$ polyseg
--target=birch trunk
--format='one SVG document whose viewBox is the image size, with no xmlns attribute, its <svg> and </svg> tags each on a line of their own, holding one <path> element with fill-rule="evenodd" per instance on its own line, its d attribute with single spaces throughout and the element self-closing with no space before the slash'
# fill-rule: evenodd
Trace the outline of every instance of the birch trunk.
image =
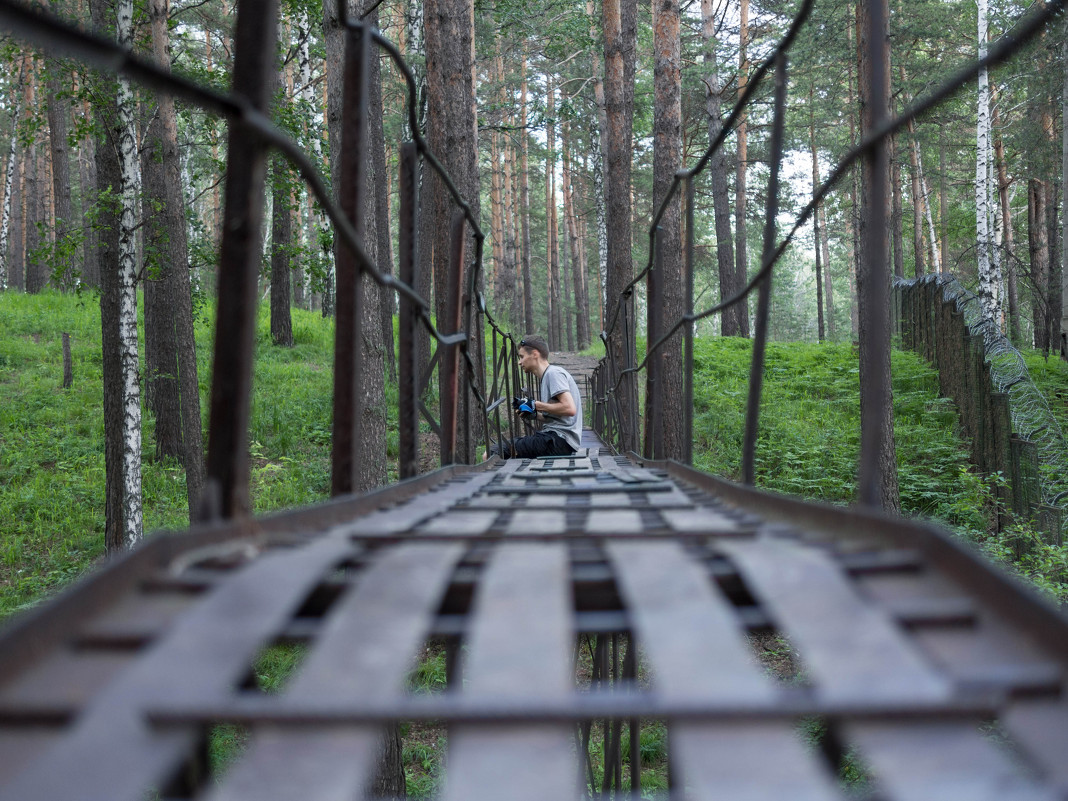
<svg viewBox="0 0 1068 801">
<path fill-rule="evenodd" d="M 981 68 L 978 78 L 977 149 L 975 180 L 976 227 L 978 286 L 978 293 L 985 318 L 1000 325 L 1000 290 L 1001 278 L 996 261 L 991 258 L 991 134 L 989 74 L 986 68 Z M 988 21 L 988 0 L 978 0 L 978 57 L 983 60 L 987 53 Z"/>
<path fill-rule="evenodd" d="M 6 290 L 8 286 L 8 252 L 9 236 L 11 225 L 12 191 L 17 164 L 17 146 L 18 142 L 17 129 L 22 107 L 22 93 L 19 86 L 15 93 L 15 104 L 12 114 L 12 124 L 9 149 L 4 181 L 3 207 L 0 213 L 0 291 Z M 17 86 L 21 84 L 22 78 L 21 73 Z"/>
<path fill-rule="evenodd" d="M 121 209 L 119 231 L 119 321 L 122 362 L 123 409 L 123 472 L 124 542 L 129 549 L 143 538 L 143 523 L 141 477 L 141 416 L 138 353 L 136 274 L 136 248 L 137 204 L 140 187 L 135 98 L 128 78 L 120 77 L 118 81 L 118 109 L 120 125 L 119 152 L 121 184 Z M 117 38 L 120 46 L 133 50 L 133 0 L 120 0 L 117 6 Z"/>
<path fill-rule="evenodd" d="M 591 56 L 594 96 L 596 114 L 590 125 L 590 141 L 591 169 L 593 174 L 598 254 L 598 274 L 599 278 L 598 301 L 598 328 L 603 331 L 605 324 L 604 313 L 608 263 L 607 242 L 607 209 L 605 197 L 605 154 L 606 119 L 604 86 L 602 72 L 601 54 L 594 49 Z M 591 41 L 598 41 L 594 1 L 587 0 L 587 12 L 590 22 L 590 33 Z"/>
</svg>

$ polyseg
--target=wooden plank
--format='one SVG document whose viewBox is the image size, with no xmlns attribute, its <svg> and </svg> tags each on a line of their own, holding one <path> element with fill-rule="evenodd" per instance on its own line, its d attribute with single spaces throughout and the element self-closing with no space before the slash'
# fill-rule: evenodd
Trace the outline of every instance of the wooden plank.
<svg viewBox="0 0 1068 801">
<path fill-rule="evenodd" d="M 661 511 L 661 516 L 672 530 L 686 534 L 705 533 L 719 535 L 727 534 L 734 535 L 742 531 L 741 527 L 725 516 L 714 510 L 706 508 L 694 509 L 665 509 Z"/>
<path fill-rule="evenodd" d="M 88 651 L 59 648 L 37 663 L 33 669 L 20 675 L 18 679 L 7 684 L 0 693 L 0 713 L 23 710 L 77 708 L 91 701 L 92 697 L 116 677 L 138 655 L 134 651 Z"/>
<path fill-rule="evenodd" d="M 386 700 L 404 695 L 406 675 L 426 637 L 454 567 L 463 552 L 461 544 L 405 544 L 375 553 L 375 561 L 359 576 L 354 590 L 339 600 L 336 609 L 331 609 L 315 646 L 280 698 L 279 706 Z M 254 736 L 248 752 L 210 797 L 214 801 L 309 799 L 347 801 L 358 797 L 372 776 L 381 730 L 371 725 L 317 729 L 303 727 L 289 730 L 265 729 Z"/>
<path fill-rule="evenodd" d="M 751 655 L 742 626 L 729 601 L 713 584 L 706 569 L 691 559 L 677 541 L 661 542 L 607 542 L 605 548 L 617 577 L 620 592 L 636 628 L 638 638 L 653 675 L 652 681 L 657 695 L 668 701 L 699 701 L 772 702 L 775 690 Z"/>
<path fill-rule="evenodd" d="M 666 701 L 773 704 L 778 692 L 751 655 L 741 624 L 728 599 L 714 586 L 706 568 L 691 559 L 677 542 L 616 543 L 605 546 L 618 578 L 619 587 L 652 675 L 650 691 Z M 778 797 L 819 801 L 839 796 L 824 767 L 803 747 L 790 722 L 750 723 L 740 722 L 729 724 L 677 724 L 669 729 L 672 767 L 678 774 L 678 784 L 687 788 L 687 799 L 765 799 Z"/>
<path fill-rule="evenodd" d="M 1048 788 L 1041 788 L 1021 770 L 1020 763 L 1016 763 L 989 738 L 979 733 L 975 725 L 963 722 L 930 721 L 922 724 L 878 723 L 849 724 L 843 727 L 847 742 L 858 747 L 865 764 L 869 767 L 878 785 L 895 801 L 1052 801 L 1060 796 Z"/>
<path fill-rule="evenodd" d="M 566 529 L 566 517 L 564 511 L 544 509 L 520 509 L 514 512 L 512 519 L 506 530 L 506 534 L 529 535 L 556 535 L 563 534 Z"/>
<path fill-rule="evenodd" d="M 372 536 L 393 535 L 410 531 L 423 522 L 443 513 L 459 502 L 474 495 L 499 476 L 499 472 L 487 471 L 465 475 L 464 480 L 447 484 L 440 489 L 419 495 L 403 504 L 371 513 L 353 522 L 335 527 L 330 533 L 334 536 Z"/>
<path fill-rule="evenodd" d="M 2 801 L 34 801 L 38 799 L 78 799 L 82 801 L 143 801 L 146 788 L 159 787 L 197 739 L 195 730 L 155 731 L 146 721 L 143 709 L 160 699 L 202 705 L 216 700 L 243 678 L 259 649 L 281 628 L 326 571 L 352 553 L 353 545 L 342 540 L 323 538 L 304 548 L 271 551 L 221 584 L 180 620 L 168 636 L 120 674 L 92 702 L 62 740 L 0 789 Z"/>
<path fill-rule="evenodd" d="M 538 700 L 558 700 L 574 692 L 571 665 L 574 638 L 571 590 L 566 547 L 558 544 L 515 544 L 498 546 L 487 567 L 475 599 L 469 650 L 463 670 L 464 695 L 500 701 L 536 704 Z M 509 724 L 496 726 L 457 725 L 452 733 L 444 798 L 454 801 L 476 801 L 506 798 L 516 801 L 575 798 L 579 792 L 579 770 L 571 726 L 559 724 L 540 725 Z"/>
<path fill-rule="evenodd" d="M 433 534 L 466 535 L 476 536 L 483 534 L 492 527 L 499 514 L 495 511 L 489 511 L 454 508 L 420 525 L 417 530 L 417 534 Z"/>
<path fill-rule="evenodd" d="M 1062 797 L 1068 797 L 1068 761 L 1065 746 L 1068 741 L 1068 701 L 1044 698 L 1012 703 L 1002 717 L 1002 721 L 1014 743 L 1018 745 L 1039 768 L 1049 783 L 1058 789 Z"/>
<path fill-rule="evenodd" d="M 716 545 L 737 567 L 744 582 L 778 627 L 788 636 L 805 666 L 819 698 L 840 702 L 917 701 L 942 701 L 948 698 L 951 685 L 926 660 L 885 612 L 861 597 L 828 553 L 783 538 L 747 541 L 725 540 Z"/>
</svg>

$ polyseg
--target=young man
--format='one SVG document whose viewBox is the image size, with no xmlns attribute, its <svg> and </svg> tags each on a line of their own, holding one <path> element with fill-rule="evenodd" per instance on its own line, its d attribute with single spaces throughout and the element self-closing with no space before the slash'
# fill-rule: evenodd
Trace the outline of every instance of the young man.
<svg viewBox="0 0 1068 801">
<path fill-rule="evenodd" d="M 489 454 L 498 454 L 505 458 L 533 458 L 542 456 L 567 455 L 574 453 L 580 447 L 582 431 L 581 397 L 575 379 L 563 368 L 549 363 L 549 349 L 545 340 L 536 336 L 529 336 L 519 342 L 519 366 L 526 373 L 534 376 L 538 384 L 537 398 L 533 402 L 533 415 L 544 423 L 540 431 L 511 441 L 506 439 L 491 448 Z M 517 409 L 517 414 L 532 414 Z"/>
</svg>

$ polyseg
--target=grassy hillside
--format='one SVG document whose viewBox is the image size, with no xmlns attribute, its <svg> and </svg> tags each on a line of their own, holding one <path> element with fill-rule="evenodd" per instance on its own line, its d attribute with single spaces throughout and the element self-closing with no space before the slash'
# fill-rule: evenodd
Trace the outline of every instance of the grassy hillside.
<svg viewBox="0 0 1068 801">
<path fill-rule="evenodd" d="M 99 304 L 89 292 L 80 297 L 47 292 L 37 296 L 0 293 L 0 618 L 75 577 L 103 555 L 104 503 L 103 420 Z M 252 498 L 257 513 L 318 500 L 328 497 L 332 370 L 332 324 L 316 314 L 294 310 L 294 349 L 272 347 L 266 310 L 260 315 L 250 436 L 253 463 Z M 146 531 L 183 527 L 188 523 L 183 470 L 175 464 L 154 461 L 153 420 L 146 413 L 142 455 Z M 206 424 L 214 310 L 201 308 L 197 329 L 198 364 L 203 414 Z M 75 381 L 69 390 L 62 389 L 62 332 L 70 333 Z"/>
<path fill-rule="evenodd" d="M 103 554 L 104 508 L 103 432 L 99 309 L 95 296 L 0 294 L 0 619 L 81 573 Z M 858 374 L 856 356 L 849 345 L 769 344 L 757 467 L 760 486 L 835 503 L 852 501 L 859 444 Z M 265 307 L 258 331 L 250 441 L 253 458 L 252 498 L 257 513 L 317 501 L 328 496 L 333 324 L 317 314 L 294 310 L 295 348 L 281 350 L 271 344 Z M 1002 558 L 1010 554 L 1010 542 L 986 536 L 993 503 L 986 482 L 971 471 L 952 404 L 938 397 L 936 373 L 911 354 L 895 352 L 893 365 L 898 467 L 905 513 L 935 517 Z M 700 340 L 696 346 L 695 457 L 698 467 L 736 479 L 739 473 L 750 343 L 739 339 Z M 184 475 L 177 465 L 153 461 L 152 419 L 146 415 L 143 453 L 146 531 L 187 525 Z M 1062 598 L 1068 597 L 1068 567 L 1063 550 L 1036 544 L 1019 564 L 1022 572 Z M 1062 416 L 1068 396 L 1068 369 L 1057 359 L 1028 358 L 1037 378 Z M 206 426 L 213 309 L 200 309 L 197 336 L 203 414 Z M 62 390 L 62 332 L 71 334 L 75 381 L 72 389 Z M 390 419 L 389 458 L 396 458 L 396 429 Z M 396 410 L 395 388 L 388 388 L 387 407 Z M 1018 539 L 1032 536 L 1024 529 L 1013 534 Z"/>
</svg>

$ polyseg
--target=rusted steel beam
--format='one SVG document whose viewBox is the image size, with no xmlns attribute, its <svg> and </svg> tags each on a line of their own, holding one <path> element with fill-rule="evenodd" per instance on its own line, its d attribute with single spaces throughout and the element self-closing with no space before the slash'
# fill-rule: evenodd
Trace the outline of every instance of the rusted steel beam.
<svg viewBox="0 0 1068 801">
<path fill-rule="evenodd" d="M 335 496 L 352 492 L 356 485 L 356 473 L 360 460 L 359 426 L 362 415 L 362 372 L 361 333 L 364 312 L 361 268 L 355 252 L 342 245 L 336 253 L 336 312 L 331 495 Z M 362 242 L 366 226 L 364 214 L 366 187 L 370 61 L 372 44 L 370 25 L 346 28 L 344 91 L 342 118 L 342 153 L 340 169 L 340 203 L 347 218 L 352 222 Z"/>
<path fill-rule="evenodd" d="M 261 231 L 264 213 L 264 192 L 268 145 L 259 137 L 250 135 L 241 124 L 231 125 L 228 141 L 229 159 L 225 182 L 225 202 L 218 283 L 218 304 L 214 354 L 205 496 L 201 506 L 201 518 L 232 517 L 249 513 L 249 472 L 247 434 L 250 412 L 252 369 L 257 309 L 257 287 L 261 255 Z M 238 3 L 235 33 L 234 92 L 245 97 L 253 110 L 266 112 L 275 64 L 278 0 L 242 0 Z"/>
</svg>

